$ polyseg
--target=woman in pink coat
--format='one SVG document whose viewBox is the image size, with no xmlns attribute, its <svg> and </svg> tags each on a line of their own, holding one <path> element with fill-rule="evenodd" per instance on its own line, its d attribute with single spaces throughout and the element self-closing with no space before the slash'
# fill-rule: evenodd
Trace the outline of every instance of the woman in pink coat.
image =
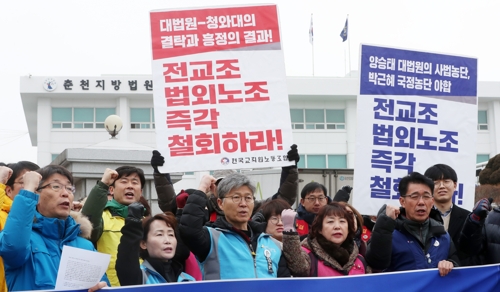
<svg viewBox="0 0 500 292">
<path fill-rule="evenodd" d="M 308 237 L 301 242 L 298 233 L 293 230 L 295 214 L 295 211 L 289 209 L 282 212 L 282 220 L 284 225 L 283 240 L 283 252 L 292 275 L 298 277 L 323 277 L 364 274 L 372 271 L 366 264 L 363 257 L 359 253 L 358 248 L 354 241 L 355 232 L 355 228 L 353 216 L 346 210 L 345 206 L 334 202 L 323 206 L 320 210 L 312 224 Z"/>
</svg>

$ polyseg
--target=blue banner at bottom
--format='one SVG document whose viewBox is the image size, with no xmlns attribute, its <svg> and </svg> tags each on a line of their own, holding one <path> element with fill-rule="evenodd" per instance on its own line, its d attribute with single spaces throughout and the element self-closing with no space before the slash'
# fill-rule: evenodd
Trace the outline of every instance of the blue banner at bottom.
<svg viewBox="0 0 500 292">
<path fill-rule="evenodd" d="M 146 292 L 162 292 L 167 290 L 171 292 L 212 291 L 252 291 L 256 292 L 271 291 L 299 291 L 303 292 L 312 291 L 364 291 L 374 291 L 378 290 L 389 291 L 424 291 L 430 289 L 437 291 L 499 291 L 500 265 L 488 265 L 473 267 L 455 268 L 446 277 L 441 277 L 437 269 L 433 269 L 405 272 L 387 273 L 353 276 L 318 278 L 291 278 L 269 279 L 241 280 L 209 281 L 176 283 L 110 288 L 105 290 L 129 292 L 141 291 Z M 71 290 L 75 291 L 87 291 L 85 290 Z"/>
</svg>

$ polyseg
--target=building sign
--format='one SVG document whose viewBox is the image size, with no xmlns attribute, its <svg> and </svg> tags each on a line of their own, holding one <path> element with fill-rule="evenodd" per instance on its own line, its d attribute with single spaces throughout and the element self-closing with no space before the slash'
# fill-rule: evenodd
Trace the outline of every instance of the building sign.
<svg viewBox="0 0 500 292">
<path fill-rule="evenodd" d="M 360 94 L 358 98 L 355 175 L 356 191 L 353 204 L 364 214 L 376 214 L 383 204 L 399 205 L 398 183 L 402 177 L 413 171 L 424 173 L 427 168 L 438 163 L 444 163 L 455 169 L 458 175 L 458 183 L 452 202 L 467 209 L 472 209 L 474 198 L 474 182 L 477 123 L 477 59 L 471 58 L 364 45 L 361 47 Z"/>
<path fill-rule="evenodd" d="M 155 117 L 158 149 L 166 159 L 164 172 L 224 169 L 258 168 L 289 165 L 286 154 L 292 142 L 292 137 L 285 72 L 276 5 L 161 11 L 151 11 L 152 46 Z"/>
<path fill-rule="evenodd" d="M 131 79 L 124 77 L 96 77 L 90 78 L 86 77 L 82 78 L 74 77 L 52 77 L 46 79 L 43 83 L 43 87 L 46 91 L 51 92 L 55 91 L 60 92 L 64 91 L 71 92 L 96 93 L 105 92 L 107 93 L 114 92 L 130 93 L 139 92 L 143 93 L 148 92 L 152 93 L 153 89 L 153 81 L 150 77 L 141 80 L 135 79 Z"/>
</svg>

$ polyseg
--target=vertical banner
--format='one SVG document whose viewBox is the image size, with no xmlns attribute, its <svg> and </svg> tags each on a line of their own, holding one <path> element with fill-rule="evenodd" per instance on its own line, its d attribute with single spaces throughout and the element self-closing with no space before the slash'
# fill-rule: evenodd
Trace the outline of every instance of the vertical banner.
<svg viewBox="0 0 500 292">
<path fill-rule="evenodd" d="M 414 171 L 424 173 L 427 168 L 435 164 L 444 163 L 455 169 L 458 176 L 457 188 L 452 199 L 454 204 L 470 210 L 474 202 L 477 120 L 477 59 L 472 58 L 365 45 L 361 45 L 360 76 L 360 92 L 357 102 L 356 156 L 354 177 L 356 188 L 352 203 L 361 213 L 375 215 L 383 204 L 399 205 L 398 185 L 401 178 Z"/>
<path fill-rule="evenodd" d="M 286 158 L 289 146 L 293 144 L 283 55 L 281 43 L 278 16 L 276 4 L 255 6 L 161 11 L 152 11 L 150 15 L 152 36 L 152 63 L 157 147 L 165 158 L 164 172 L 172 172 L 272 167 L 290 165 Z"/>
</svg>

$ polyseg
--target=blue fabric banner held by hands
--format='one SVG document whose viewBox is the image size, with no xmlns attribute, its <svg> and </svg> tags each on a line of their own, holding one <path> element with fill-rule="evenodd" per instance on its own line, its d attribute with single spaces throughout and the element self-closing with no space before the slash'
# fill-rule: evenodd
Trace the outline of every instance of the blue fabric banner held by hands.
<svg viewBox="0 0 500 292">
<path fill-rule="evenodd" d="M 440 276 L 437 269 L 433 269 L 405 272 L 388 273 L 357 276 L 320 278 L 298 278 L 250 280 L 188 282 L 153 285 L 148 285 L 112 288 L 111 291 L 130 292 L 164 292 L 168 285 L 168 292 L 221 291 L 257 291 L 261 292 L 268 291 L 302 291 L 352 291 L 375 291 L 379 290 L 390 291 L 429 291 L 428 289 L 439 291 L 499 291 L 500 265 L 488 265 L 466 268 L 455 268 L 445 277 Z M 77 291 L 87 291 L 85 290 L 73 290 Z"/>
</svg>

